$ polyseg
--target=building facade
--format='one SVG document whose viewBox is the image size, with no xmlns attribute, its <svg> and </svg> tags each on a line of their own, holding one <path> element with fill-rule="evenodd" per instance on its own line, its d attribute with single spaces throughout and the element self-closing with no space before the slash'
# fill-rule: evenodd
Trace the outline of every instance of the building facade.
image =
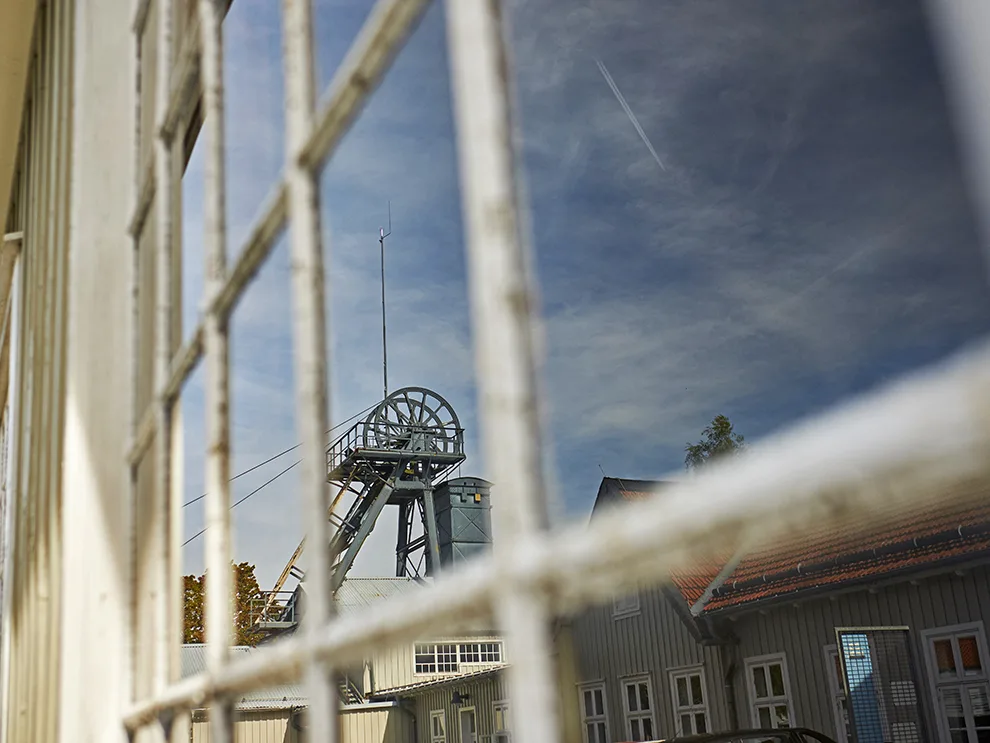
<svg viewBox="0 0 990 743">
<path fill-rule="evenodd" d="M 721 730 L 787 726 L 811 727 L 844 742 L 875 740 L 899 743 L 977 743 L 990 736 L 990 662 L 985 625 L 990 618 L 990 509 L 986 492 L 976 486 L 960 505 L 889 515 L 876 524 L 809 536 L 768 549 L 730 545 L 724 562 L 690 566 L 662 587 L 646 589 L 582 613 L 573 619 L 583 740 L 588 743 L 658 739 Z M 605 479 L 600 488 L 596 510 L 616 500 L 663 496 L 645 493 L 654 484 Z M 851 656 L 840 662 L 838 636 L 863 639 L 871 693 L 862 693 Z"/>
</svg>

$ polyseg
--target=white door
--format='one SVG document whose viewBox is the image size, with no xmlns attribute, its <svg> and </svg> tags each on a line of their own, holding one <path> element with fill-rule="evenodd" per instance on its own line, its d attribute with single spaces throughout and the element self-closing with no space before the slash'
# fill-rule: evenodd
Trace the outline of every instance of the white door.
<svg viewBox="0 0 990 743">
<path fill-rule="evenodd" d="M 460 739 L 461 743 L 477 743 L 477 731 L 475 710 L 471 708 L 459 710 L 459 715 Z"/>
</svg>

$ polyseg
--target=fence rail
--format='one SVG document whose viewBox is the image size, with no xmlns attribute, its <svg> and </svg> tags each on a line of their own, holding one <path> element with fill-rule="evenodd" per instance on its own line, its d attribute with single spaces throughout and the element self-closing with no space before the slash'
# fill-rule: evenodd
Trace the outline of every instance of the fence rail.
<svg viewBox="0 0 990 743">
<path fill-rule="evenodd" d="M 291 638 L 239 660 L 228 660 L 229 630 L 209 632 L 208 673 L 176 681 L 169 672 L 170 627 L 167 608 L 158 602 L 154 683 L 123 717 L 130 732 L 209 702 L 214 743 L 232 741 L 231 699 L 254 688 L 303 678 L 310 703 L 310 734 L 314 740 L 336 740 L 338 698 L 334 670 L 361 662 L 378 648 L 439 632 L 454 632 L 480 620 L 495 620 L 515 661 L 507 670 L 513 737 L 519 743 L 551 743 L 560 739 L 548 629 L 551 618 L 643 583 L 663 581 L 672 569 L 712 552 L 744 530 L 748 540 L 766 541 L 859 514 L 865 518 L 940 494 L 963 480 L 987 476 L 990 439 L 990 347 L 986 346 L 765 442 L 730 464 L 714 465 L 703 475 L 672 486 L 660 501 L 633 503 L 582 526 L 547 533 L 546 487 L 543 479 L 536 299 L 514 150 L 510 59 L 503 2 L 499 0 L 448 0 L 445 4 L 480 405 L 485 460 L 502 493 L 496 528 L 513 539 L 495 546 L 491 554 L 421 590 L 387 601 L 372 613 L 334 617 L 330 589 L 327 465 L 338 455 L 324 450 L 327 392 L 323 243 L 316 178 L 429 4 L 424 0 L 378 0 L 333 78 L 325 107 L 314 110 L 312 11 L 308 0 L 283 0 L 286 137 L 285 167 L 244 251 L 229 271 L 225 263 L 222 34 L 220 2 L 198 0 L 198 22 L 179 49 L 172 35 L 173 0 L 137 1 L 135 28 L 140 69 L 140 37 L 151 13 L 159 13 L 156 154 L 149 171 L 141 173 L 132 226 L 139 232 L 151 208 L 158 208 L 156 397 L 151 408 L 135 420 L 129 461 L 135 483 L 137 468 L 151 450 L 160 463 L 171 461 L 169 426 L 179 388 L 201 358 L 207 369 L 208 467 L 208 568 L 222 576 L 230 558 L 227 322 L 283 227 L 289 227 L 293 267 L 293 325 L 297 418 L 303 453 L 303 515 L 315 558 L 307 577 L 306 620 Z M 169 256 L 176 227 L 169 204 L 177 173 L 170 165 L 179 119 L 198 90 L 203 90 L 207 139 L 205 196 L 207 221 L 206 316 L 186 346 L 173 355 L 167 325 L 173 314 Z M 167 466 L 156 474 L 155 492 L 160 515 L 154 527 L 165 546 L 176 507 Z M 207 627 L 229 627 L 228 579 L 209 582 Z M 158 578 L 163 598 L 179 554 L 162 546 Z M 145 351 L 136 337 L 135 357 Z"/>
</svg>

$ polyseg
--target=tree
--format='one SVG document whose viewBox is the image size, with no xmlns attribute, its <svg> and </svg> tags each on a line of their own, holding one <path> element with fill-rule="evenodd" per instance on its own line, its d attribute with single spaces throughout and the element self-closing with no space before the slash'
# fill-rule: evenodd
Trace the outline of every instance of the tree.
<svg viewBox="0 0 990 743">
<path fill-rule="evenodd" d="M 725 415 L 717 415 L 703 431 L 701 440 L 695 444 L 686 444 L 685 466 L 689 469 L 698 468 L 708 463 L 714 459 L 737 454 L 745 447 L 743 436 L 734 432 L 732 422 Z"/>
<path fill-rule="evenodd" d="M 233 582 L 235 596 L 234 611 L 234 641 L 236 645 L 256 646 L 262 637 L 260 633 L 252 631 L 252 603 L 261 597 L 261 591 L 255 575 L 255 566 L 246 562 L 232 564 Z M 188 575 L 183 577 L 184 611 L 183 643 L 205 643 L 205 614 L 206 574 L 199 576 Z"/>
</svg>

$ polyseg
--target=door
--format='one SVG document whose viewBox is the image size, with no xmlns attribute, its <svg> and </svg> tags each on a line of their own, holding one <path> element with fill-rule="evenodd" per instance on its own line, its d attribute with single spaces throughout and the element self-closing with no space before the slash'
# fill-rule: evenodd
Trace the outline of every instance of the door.
<svg viewBox="0 0 990 743">
<path fill-rule="evenodd" d="M 468 708 L 459 710 L 459 717 L 460 739 L 461 743 L 477 743 L 477 733 L 476 716 L 474 708 Z"/>
</svg>

